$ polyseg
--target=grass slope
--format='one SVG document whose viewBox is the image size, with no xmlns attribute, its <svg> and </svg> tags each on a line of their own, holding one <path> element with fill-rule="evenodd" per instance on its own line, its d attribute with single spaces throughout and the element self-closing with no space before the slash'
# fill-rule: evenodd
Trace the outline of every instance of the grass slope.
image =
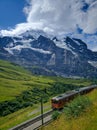
<svg viewBox="0 0 97 130">
<path fill-rule="evenodd" d="M 45 79 L 41 77 L 33 76 L 30 74 L 31 73 L 25 70 L 21 67 L 14 64 L 10 63 L 9 62 L 0 60 L 0 102 L 5 101 L 11 100 L 17 96 L 23 91 L 29 89 L 30 89 L 34 86 L 37 85 L 41 87 L 42 86 L 47 86 L 48 81 L 49 82 L 54 82 L 50 79 L 45 78 Z"/>
<path fill-rule="evenodd" d="M 40 108 L 40 104 L 38 104 L 33 107 L 30 106 L 30 107 L 25 108 L 21 109 L 18 111 L 6 116 L 2 117 L 0 117 L 0 130 L 8 130 L 8 129 L 13 127 L 23 122 L 35 117 L 41 113 Z M 46 103 L 42 106 L 44 106 L 44 112 L 50 110 L 51 109 L 50 106 L 50 102 L 49 102 L 47 103 Z"/>
<path fill-rule="evenodd" d="M 66 84 L 81 85 L 87 86 L 91 84 L 92 84 L 92 82 L 91 80 L 81 79 L 71 79 L 65 78 L 67 79 L 60 77 L 53 77 L 37 76 L 33 75 L 28 71 L 19 66 L 16 65 L 12 63 L 10 63 L 6 61 L 0 60 L 0 103 L 6 101 L 12 101 L 10 100 L 16 99 L 16 97 L 20 95 L 26 90 L 31 90 L 36 87 L 38 87 L 42 89 L 45 88 L 51 88 L 53 84 L 57 82 Z M 33 117 L 33 115 L 31 116 L 29 116 L 30 113 L 34 113 L 32 112 L 36 109 L 36 105 L 37 105 L 38 108 L 40 104 L 36 104 L 31 107 L 32 106 L 30 106 L 26 108 L 21 109 L 16 112 L 15 112 L 4 117 L 0 117 L 0 130 L 6 130 L 11 127 Z M 50 109 L 50 103 L 47 103 L 46 107 L 48 108 L 49 107 Z M 13 119 L 14 117 L 14 121 Z"/>
<path fill-rule="evenodd" d="M 31 78 L 31 77 L 30 73 L 26 71 L 22 68 L 18 66 L 12 64 L 6 61 L 4 61 L 0 60 L 0 102 L 13 99 L 13 98 L 22 92 L 22 91 L 27 89 L 29 87 L 24 85 L 23 86 L 23 82 L 27 80 L 30 80 Z"/>
<path fill-rule="evenodd" d="M 63 82 L 67 84 L 84 85 L 86 86 L 91 84 L 91 81 L 84 79 L 68 79 L 53 77 L 36 76 L 31 75 L 31 73 L 23 69 L 23 68 L 12 63 L 10 63 L 6 61 L 0 60 L 0 102 L 5 101 L 11 100 L 17 96 L 23 91 L 29 89 L 30 89 L 34 86 L 35 88 L 35 86 L 44 87 L 49 87 L 50 85 L 51 84 L 57 81 L 58 82 Z"/>
<path fill-rule="evenodd" d="M 55 121 L 54 121 L 49 125 L 41 129 L 44 130 L 97 130 L 97 89 L 93 91 L 87 95 L 92 102 L 94 104 L 88 108 L 80 117 L 73 119 L 75 118 L 73 118 L 69 120 L 66 119 L 64 114 L 63 114 Z"/>
</svg>

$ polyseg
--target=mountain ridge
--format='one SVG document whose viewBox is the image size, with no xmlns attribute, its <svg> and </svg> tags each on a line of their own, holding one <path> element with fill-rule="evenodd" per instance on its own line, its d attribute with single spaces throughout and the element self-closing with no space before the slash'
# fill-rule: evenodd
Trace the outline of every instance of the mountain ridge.
<svg viewBox="0 0 97 130">
<path fill-rule="evenodd" d="M 63 38 L 52 37 L 48 36 L 44 33 L 40 33 L 42 32 L 40 30 L 39 35 L 37 31 L 35 32 L 27 32 L 17 37 L 9 37 L 11 36 L 0 37 L 0 59 L 7 60 L 18 64 L 22 66 L 23 66 L 31 71 L 36 74 L 63 76 L 64 77 L 96 77 L 97 75 L 97 52 L 93 52 L 93 51 L 88 49 L 86 43 L 84 42 L 80 39 L 67 37 Z M 35 65 L 36 67 L 36 68 L 34 67 Z"/>
</svg>

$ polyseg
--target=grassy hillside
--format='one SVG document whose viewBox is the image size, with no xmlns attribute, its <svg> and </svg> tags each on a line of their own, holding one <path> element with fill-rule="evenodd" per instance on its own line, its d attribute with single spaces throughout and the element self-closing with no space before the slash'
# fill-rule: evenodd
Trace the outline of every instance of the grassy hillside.
<svg viewBox="0 0 97 130">
<path fill-rule="evenodd" d="M 43 87 L 51 86 L 51 84 L 57 81 L 58 82 L 62 82 L 62 83 L 78 85 L 83 85 L 87 86 L 87 85 L 91 84 L 91 81 L 84 79 L 68 79 L 52 77 L 36 76 L 31 75 L 31 73 L 25 70 L 21 67 L 9 62 L 0 60 L 0 102 L 8 100 L 11 100 L 20 94 L 22 91 L 27 90 L 33 88 L 31 87 L 39 86 L 40 88 Z"/>
<path fill-rule="evenodd" d="M 51 79 L 44 79 L 41 77 L 36 77 L 31 75 L 31 73 L 25 70 L 21 67 L 14 64 L 10 63 L 9 62 L 0 60 L 0 102 L 5 101 L 11 100 L 17 96 L 23 91 L 29 89 L 30 89 L 37 84 L 38 85 L 41 87 L 42 86 L 43 86 L 49 82 L 53 82 L 52 81 Z"/>
<path fill-rule="evenodd" d="M 22 68 L 18 66 L 12 64 L 6 61 L 4 61 L 0 60 L 0 102 L 13 99 L 15 96 L 21 93 L 21 91 L 25 90 L 29 87 L 23 85 L 22 83 L 24 82 L 22 81 L 29 80 L 31 79 L 31 77 L 30 73 L 26 71 Z"/>
<path fill-rule="evenodd" d="M 54 121 L 49 125 L 41 129 L 44 130 L 97 130 L 97 89 L 93 91 L 87 95 L 90 100 L 91 100 L 93 104 L 85 110 L 86 111 L 82 113 L 79 117 L 70 119 L 67 119 L 65 114 L 62 114 L 58 119 Z"/>
<path fill-rule="evenodd" d="M 47 109 L 50 109 L 50 104 L 49 102 L 51 97 L 55 96 L 68 90 L 75 89 L 76 87 L 87 86 L 93 83 L 91 80 L 83 79 L 71 79 L 59 77 L 53 77 L 37 76 L 33 75 L 28 71 L 19 66 L 9 62 L 0 60 L 0 112 L 1 116 L 4 111 L 3 115 L 5 115 L 0 117 L 0 130 L 6 130 L 11 127 L 26 120 L 31 118 L 31 117 L 35 116 L 34 110 L 35 112 L 38 107 L 38 112 L 39 110 L 39 99 L 36 95 L 36 94 L 40 95 L 43 94 L 45 98 L 46 106 Z M 42 91 L 46 88 L 46 92 Z M 34 113 L 34 114 L 29 115 L 31 114 L 29 113 Z M 14 117 L 14 121 L 13 119 Z"/>
</svg>

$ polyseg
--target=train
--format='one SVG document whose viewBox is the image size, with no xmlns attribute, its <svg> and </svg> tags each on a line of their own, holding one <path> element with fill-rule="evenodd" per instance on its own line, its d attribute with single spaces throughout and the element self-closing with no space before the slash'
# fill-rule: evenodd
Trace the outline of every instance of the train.
<svg viewBox="0 0 97 130">
<path fill-rule="evenodd" d="M 65 93 L 58 96 L 52 98 L 51 101 L 51 105 L 53 110 L 59 110 L 63 108 L 64 108 L 65 105 L 72 100 L 77 96 L 79 95 L 83 95 L 88 93 L 94 89 L 97 88 L 97 85 L 93 85 L 85 87 L 84 87 L 74 90 L 68 91 Z"/>
</svg>

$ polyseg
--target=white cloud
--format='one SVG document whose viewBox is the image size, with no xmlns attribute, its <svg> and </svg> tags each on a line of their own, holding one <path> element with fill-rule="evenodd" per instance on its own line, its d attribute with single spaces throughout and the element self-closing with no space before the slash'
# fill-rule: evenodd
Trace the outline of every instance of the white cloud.
<svg viewBox="0 0 97 130">
<path fill-rule="evenodd" d="M 48 28 L 50 31 L 51 29 L 55 32 L 61 32 L 63 31 L 67 33 L 68 32 L 74 32 L 77 28 L 77 26 L 82 29 L 84 33 L 88 33 L 91 34 L 96 32 L 97 30 L 97 1 L 93 0 L 69 0 L 71 1 L 65 0 L 45 0 L 30 0 L 30 7 L 28 7 L 29 11 L 27 19 L 28 23 L 31 22 L 33 23 L 34 21 L 35 23 L 39 22 L 43 24 L 43 29 Z M 85 10 L 87 11 L 84 11 Z"/>
<path fill-rule="evenodd" d="M 87 22 L 86 20 L 87 24 L 86 28 L 83 29 L 85 33 L 93 34 L 93 33 L 97 32 L 97 12 L 96 14 L 97 10 L 97 1 L 93 3 L 92 3 L 90 7 L 89 8 L 89 9 L 87 13 Z"/>
<path fill-rule="evenodd" d="M 19 35 L 24 32 L 32 29 L 42 29 L 42 23 L 20 23 L 22 24 L 17 24 L 15 28 L 14 29 L 6 30 L 1 30 L 1 34 L 5 35 L 3 36 L 9 35 L 7 36 L 12 36 Z"/>
<path fill-rule="evenodd" d="M 18 24 L 14 29 L 8 30 L 3 30 L 0 32 L 4 35 L 17 35 L 27 30 L 34 29 L 41 29 L 45 31 L 51 33 L 60 34 L 62 33 L 63 35 L 63 32 L 67 34 L 68 33 L 75 32 L 77 29 L 77 27 L 81 28 L 83 31 L 83 33 L 92 34 L 97 32 L 97 0 L 25 0 L 29 3 L 28 4 L 23 10 L 25 13 L 27 17 L 27 22 L 25 23 Z"/>
</svg>

